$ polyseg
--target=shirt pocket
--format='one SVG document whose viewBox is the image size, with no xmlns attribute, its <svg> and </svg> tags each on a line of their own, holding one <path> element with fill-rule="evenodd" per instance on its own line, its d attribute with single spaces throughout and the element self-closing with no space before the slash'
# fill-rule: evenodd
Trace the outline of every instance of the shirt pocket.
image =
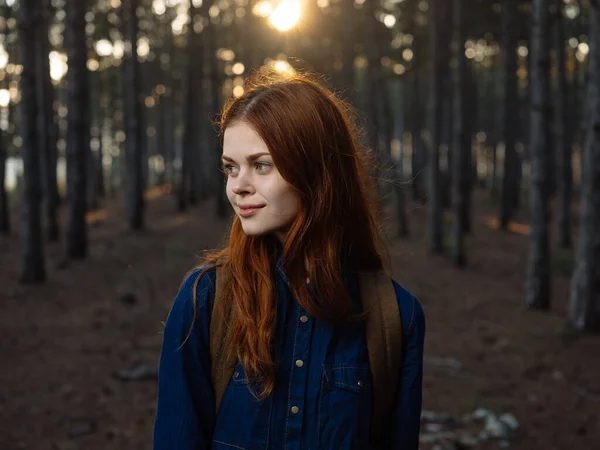
<svg viewBox="0 0 600 450">
<path fill-rule="evenodd" d="M 249 389 L 251 382 L 246 375 L 242 365 L 238 362 L 224 395 L 217 417 L 213 438 L 213 448 L 224 449 L 262 450 L 267 447 L 272 400 L 270 396 L 263 400 L 259 400 Z"/>
<path fill-rule="evenodd" d="M 340 450 L 358 449 L 363 450 L 369 448 L 369 437 L 371 410 L 371 376 L 368 366 L 360 366 L 336 364 L 324 366 L 321 379 L 318 426 L 319 438 L 319 448 L 323 450 L 335 449 Z"/>
</svg>

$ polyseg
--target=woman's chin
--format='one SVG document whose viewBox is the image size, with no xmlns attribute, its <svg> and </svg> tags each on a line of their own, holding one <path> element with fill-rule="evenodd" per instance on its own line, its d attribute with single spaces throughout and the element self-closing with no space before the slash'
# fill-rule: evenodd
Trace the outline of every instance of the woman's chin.
<svg viewBox="0 0 600 450">
<path fill-rule="evenodd" d="M 273 232 L 273 230 L 265 229 L 263 228 L 250 225 L 244 225 L 242 222 L 242 228 L 244 232 L 247 236 L 256 237 L 263 236 L 269 234 Z"/>
</svg>

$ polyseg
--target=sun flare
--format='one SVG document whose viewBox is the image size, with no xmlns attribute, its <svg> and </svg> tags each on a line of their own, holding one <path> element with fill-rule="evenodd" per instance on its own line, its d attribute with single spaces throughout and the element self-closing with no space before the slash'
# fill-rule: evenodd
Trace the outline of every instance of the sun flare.
<svg viewBox="0 0 600 450">
<path fill-rule="evenodd" d="M 283 32 L 288 31 L 296 25 L 300 19 L 302 14 L 301 1 L 299 0 L 281 0 L 269 16 L 269 20 L 276 29 Z"/>
</svg>

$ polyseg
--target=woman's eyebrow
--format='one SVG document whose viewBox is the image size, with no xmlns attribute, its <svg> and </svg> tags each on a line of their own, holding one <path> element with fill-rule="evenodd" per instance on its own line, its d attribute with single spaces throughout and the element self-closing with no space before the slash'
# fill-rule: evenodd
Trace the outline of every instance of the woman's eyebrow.
<svg viewBox="0 0 600 450">
<path fill-rule="evenodd" d="M 262 156 L 269 155 L 270 157 L 270 152 L 259 152 L 261 153 L 257 153 L 249 155 L 245 158 L 249 161 L 252 161 L 257 159 Z M 234 162 L 235 162 L 235 160 L 225 155 L 222 155 L 221 159 L 225 161 Z"/>
</svg>

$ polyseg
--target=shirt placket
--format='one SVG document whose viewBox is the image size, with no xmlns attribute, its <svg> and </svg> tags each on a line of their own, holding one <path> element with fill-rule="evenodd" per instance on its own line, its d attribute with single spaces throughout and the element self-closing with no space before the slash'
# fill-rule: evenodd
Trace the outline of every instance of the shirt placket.
<svg viewBox="0 0 600 450">
<path fill-rule="evenodd" d="M 288 392 L 287 417 L 284 448 L 287 450 L 300 450 L 305 405 L 306 401 L 306 390 L 308 375 L 308 362 L 313 319 L 308 314 L 300 305 L 298 305 L 296 317 L 296 330 L 294 340 L 293 354 L 289 388 Z"/>
</svg>

